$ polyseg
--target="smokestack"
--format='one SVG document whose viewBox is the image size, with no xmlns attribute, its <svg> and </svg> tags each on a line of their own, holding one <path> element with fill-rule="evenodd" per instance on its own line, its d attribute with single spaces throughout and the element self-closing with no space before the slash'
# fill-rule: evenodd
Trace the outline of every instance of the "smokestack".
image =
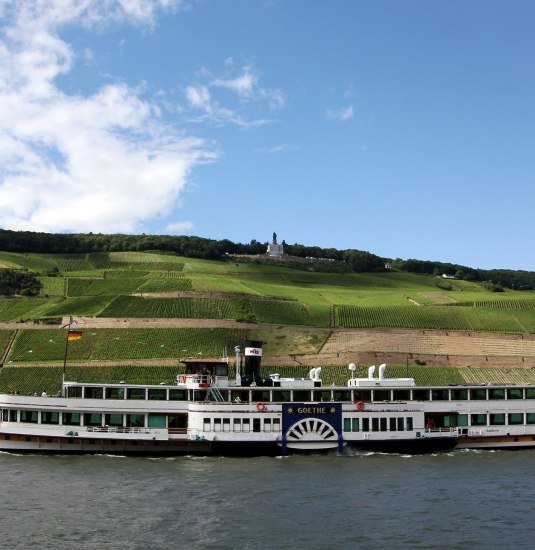
<svg viewBox="0 0 535 550">
<path fill-rule="evenodd" d="M 243 381 L 243 385 L 249 385 L 254 382 L 257 384 L 261 384 L 260 367 L 262 355 L 262 341 L 247 341 L 245 344 L 245 360 Z"/>
</svg>

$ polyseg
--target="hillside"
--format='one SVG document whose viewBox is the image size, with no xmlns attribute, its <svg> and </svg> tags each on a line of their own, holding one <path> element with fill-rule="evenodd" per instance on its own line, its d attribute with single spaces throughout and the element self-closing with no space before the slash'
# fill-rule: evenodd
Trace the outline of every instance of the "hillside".
<svg viewBox="0 0 535 550">
<path fill-rule="evenodd" d="M 380 355 L 397 364 L 420 362 L 445 368 L 464 366 L 532 366 L 535 358 L 531 334 L 535 334 L 535 291 L 488 292 L 480 283 L 449 279 L 452 290 L 444 290 L 439 277 L 396 272 L 370 273 L 321 273 L 287 267 L 276 263 L 265 265 L 233 261 L 210 261 L 149 252 L 121 252 L 82 254 L 23 254 L 0 252 L 0 262 L 3 266 L 37 273 L 43 285 L 39 297 L 12 297 L 0 299 L 0 344 L 6 366 L 50 365 L 62 363 L 65 332 L 58 330 L 64 317 L 74 316 L 86 330 L 83 341 L 71 346 L 69 363 L 163 365 L 180 357 L 203 355 L 217 355 L 248 338 L 257 338 L 266 342 L 266 361 L 274 365 L 323 364 L 347 364 L 347 360 L 369 362 Z M 503 341 L 523 336 L 522 343 L 506 346 Z"/>
</svg>

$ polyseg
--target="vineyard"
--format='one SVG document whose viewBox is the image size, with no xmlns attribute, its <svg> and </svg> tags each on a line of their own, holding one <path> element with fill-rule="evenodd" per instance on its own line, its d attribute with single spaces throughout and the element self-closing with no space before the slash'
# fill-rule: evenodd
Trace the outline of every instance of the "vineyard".
<svg viewBox="0 0 535 550">
<path fill-rule="evenodd" d="M 84 330 L 82 340 L 70 342 L 68 348 L 68 361 L 98 361 L 148 359 L 190 357 L 218 357 L 223 355 L 225 349 L 233 350 L 235 345 L 242 345 L 246 339 L 246 332 L 242 330 L 224 329 L 186 329 L 104 329 Z M 40 330 L 19 330 L 6 361 L 7 365 L 16 363 L 63 362 L 65 350 L 65 331 L 56 329 L 44 329 Z"/>
<path fill-rule="evenodd" d="M 425 329 L 460 330 L 478 330 L 512 332 L 523 332 L 525 328 L 516 317 L 516 313 L 505 309 L 490 309 L 462 307 L 435 306 L 415 307 L 408 306 L 394 307 L 361 308 L 353 306 L 338 306 L 336 310 L 336 324 L 341 327 L 348 328 L 402 328 Z"/>
</svg>

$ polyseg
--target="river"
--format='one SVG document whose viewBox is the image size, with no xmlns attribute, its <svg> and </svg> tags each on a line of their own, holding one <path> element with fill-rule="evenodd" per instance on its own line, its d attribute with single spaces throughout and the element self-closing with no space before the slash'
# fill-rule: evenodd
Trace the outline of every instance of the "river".
<svg viewBox="0 0 535 550">
<path fill-rule="evenodd" d="M 295 548 L 477 548 L 532 547 L 535 536 L 535 451 L 457 451 L 423 456 L 364 454 L 349 456 L 293 456 L 282 458 L 133 458 L 102 456 L 48 456 L 0 454 L 1 505 L 0 526 L 2 548 L 121 548 L 130 549 L 163 548 L 264 549 Z"/>
</svg>

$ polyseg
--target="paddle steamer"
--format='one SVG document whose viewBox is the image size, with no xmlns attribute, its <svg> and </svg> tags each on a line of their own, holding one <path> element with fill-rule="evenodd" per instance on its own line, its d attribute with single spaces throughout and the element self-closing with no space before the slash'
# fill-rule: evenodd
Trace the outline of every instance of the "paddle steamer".
<svg viewBox="0 0 535 550">
<path fill-rule="evenodd" d="M 282 455 L 293 452 L 320 452 L 351 453 L 353 449 L 391 452 L 416 453 L 455 448 L 514 448 L 535 446 L 535 387 L 480 385 L 417 387 L 411 378 L 385 378 L 385 365 L 370 367 L 366 378 L 354 378 L 354 364 L 348 366 L 352 374 L 346 386 L 323 386 L 320 368 L 312 369 L 307 378 L 284 378 L 275 373 L 264 379 L 260 376 L 261 342 L 247 342 L 243 370 L 241 350 L 236 347 L 236 377 L 229 379 L 229 359 L 205 360 L 185 360 L 186 368 L 173 385 L 92 384 L 63 381 L 61 394 L 55 397 L 0 394 L 0 450 L 14 452 L 131 454 L 136 455 Z"/>
</svg>

